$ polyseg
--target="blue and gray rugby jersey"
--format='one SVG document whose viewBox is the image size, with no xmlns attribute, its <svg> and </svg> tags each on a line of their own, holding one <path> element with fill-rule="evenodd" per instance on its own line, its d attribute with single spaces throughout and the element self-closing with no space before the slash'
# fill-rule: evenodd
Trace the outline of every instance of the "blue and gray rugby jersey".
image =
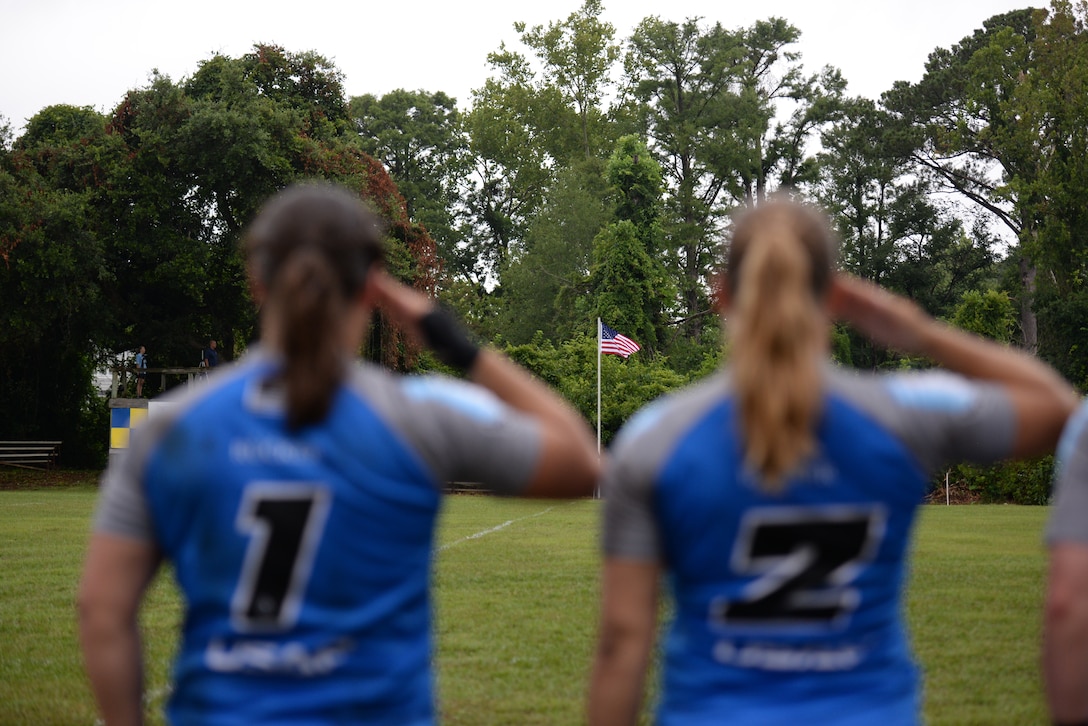
<svg viewBox="0 0 1088 726">
<path fill-rule="evenodd" d="M 1058 446 L 1054 476 L 1053 501 L 1046 533 L 1046 541 L 1050 545 L 1066 542 L 1088 545 L 1088 402 L 1084 402 L 1067 423 Z"/>
<path fill-rule="evenodd" d="M 991 462 L 1011 453 L 1016 425 L 1011 403 L 1000 389 L 938 371 L 881 376 L 855 374 L 827 367 L 824 405 L 817 429 L 817 452 L 777 496 L 761 492 L 756 476 L 744 468 L 737 409 L 728 375 L 719 375 L 648 406 L 627 424 L 614 445 L 605 484 L 604 550 L 607 557 L 660 563 L 667 573 L 676 611 L 663 644 L 663 678 L 657 722 L 662 725 L 809 723 L 900 725 L 916 723 L 920 715 L 918 679 L 901 614 L 905 563 L 916 506 L 922 501 L 931 474 L 953 461 Z"/>
<path fill-rule="evenodd" d="M 336 395 L 327 421 L 292 433 L 286 428 L 281 395 L 264 385 L 278 368 L 275 359 L 257 351 L 137 430 L 131 449 L 109 465 L 95 530 L 153 542 L 172 563 L 187 606 L 168 714 L 174 724 L 374 723 L 419 725 L 433 723 L 431 614 L 428 593 L 433 531 L 444 485 L 451 481 L 478 481 L 500 493 L 522 492 L 536 467 L 541 445 L 538 426 L 481 389 L 449 379 L 397 376 L 372 366 L 361 365 Z"/>
</svg>

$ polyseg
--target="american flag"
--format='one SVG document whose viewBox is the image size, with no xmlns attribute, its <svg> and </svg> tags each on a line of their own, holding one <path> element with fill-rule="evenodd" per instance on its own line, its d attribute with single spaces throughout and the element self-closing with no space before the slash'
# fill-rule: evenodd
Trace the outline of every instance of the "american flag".
<svg viewBox="0 0 1088 726">
<path fill-rule="evenodd" d="M 606 354 L 612 354 L 619 355 L 625 358 L 629 357 L 631 354 L 640 350 L 641 346 L 631 339 L 619 333 L 607 325 L 601 323 L 601 329 L 600 352 Z"/>
</svg>

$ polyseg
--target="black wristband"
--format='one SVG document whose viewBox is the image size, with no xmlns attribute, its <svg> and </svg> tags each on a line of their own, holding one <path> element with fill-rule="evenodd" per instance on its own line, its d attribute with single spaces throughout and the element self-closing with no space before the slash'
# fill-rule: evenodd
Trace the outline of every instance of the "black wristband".
<svg viewBox="0 0 1088 726">
<path fill-rule="evenodd" d="M 435 354 L 440 361 L 462 372 L 467 372 L 473 365 L 481 349 L 468 336 L 454 317 L 443 309 L 437 307 L 419 320 L 419 327 L 426 344 Z"/>
</svg>

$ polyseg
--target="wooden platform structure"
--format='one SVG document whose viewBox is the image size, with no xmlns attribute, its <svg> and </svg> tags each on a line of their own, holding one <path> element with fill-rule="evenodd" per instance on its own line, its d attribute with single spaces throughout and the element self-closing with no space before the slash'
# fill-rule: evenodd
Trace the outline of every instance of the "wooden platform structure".
<svg viewBox="0 0 1088 726">
<path fill-rule="evenodd" d="M 148 376 L 156 375 L 161 376 L 160 391 L 166 391 L 167 376 L 177 376 L 185 379 L 187 384 L 192 384 L 198 377 L 206 374 L 209 370 L 201 367 L 163 367 L 144 369 Z M 137 368 L 130 366 L 111 369 L 112 377 L 110 398 L 115 399 L 127 392 L 129 384 L 133 384 L 136 378 Z"/>
</svg>

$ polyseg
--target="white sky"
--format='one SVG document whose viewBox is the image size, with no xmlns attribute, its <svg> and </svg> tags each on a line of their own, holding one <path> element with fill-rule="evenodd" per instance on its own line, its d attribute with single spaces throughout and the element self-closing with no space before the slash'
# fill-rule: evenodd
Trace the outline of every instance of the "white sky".
<svg viewBox="0 0 1088 726">
<path fill-rule="evenodd" d="M 480 87 L 488 75 L 486 56 L 503 42 L 520 49 L 512 23 L 521 20 L 532 26 L 562 20 L 581 6 L 581 0 L 523 3 L 512 0 L 398 0 L 285 2 L 281 0 L 189 0 L 180 3 L 157 0 L 0 0 L 0 111 L 18 135 L 27 119 L 49 104 L 66 103 L 111 112 L 128 90 L 145 86 L 153 68 L 177 81 L 196 72 L 199 62 L 218 52 L 237 58 L 259 42 L 280 45 L 292 53 L 313 50 L 330 59 L 344 75 L 346 95 L 381 94 L 399 88 L 445 91 L 466 106 L 472 89 Z M 677 23 L 694 16 L 735 29 L 772 16 L 783 17 L 803 32 L 797 48 L 809 73 L 829 64 L 842 69 L 850 94 L 876 98 L 896 80 L 918 81 L 928 54 L 936 47 L 947 47 L 972 32 L 993 14 L 1024 7 L 1045 5 L 1045 0 L 768 0 L 741 2 L 701 0 L 605 0 L 603 19 L 616 27 L 618 41 L 626 38 L 641 19 L 652 14 Z"/>
</svg>

